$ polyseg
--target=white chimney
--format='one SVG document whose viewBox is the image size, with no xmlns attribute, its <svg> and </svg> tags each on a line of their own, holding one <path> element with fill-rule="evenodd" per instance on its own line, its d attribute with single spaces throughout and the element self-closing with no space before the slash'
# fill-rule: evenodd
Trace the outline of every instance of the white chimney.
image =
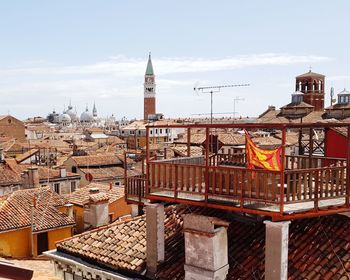
<svg viewBox="0 0 350 280">
<path fill-rule="evenodd" d="M 60 167 L 60 176 L 61 178 L 65 178 L 67 176 L 67 172 L 65 167 Z"/>
</svg>

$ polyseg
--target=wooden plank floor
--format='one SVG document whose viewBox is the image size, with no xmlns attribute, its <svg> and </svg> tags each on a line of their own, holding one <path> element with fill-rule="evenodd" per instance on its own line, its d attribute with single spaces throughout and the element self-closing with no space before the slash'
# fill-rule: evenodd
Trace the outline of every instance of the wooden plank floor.
<svg viewBox="0 0 350 280">
<path fill-rule="evenodd" d="M 289 203 L 284 205 L 284 213 L 290 214 L 293 213 L 298 213 L 310 210 L 314 208 L 314 201 L 307 201 L 305 202 Z M 280 204 L 261 203 L 257 203 L 253 201 L 249 203 L 247 198 L 244 207 L 247 208 L 260 210 L 270 212 L 280 212 Z M 233 197 L 220 197 L 208 195 L 208 202 L 212 204 L 218 204 L 232 206 L 239 206 L 239 201 L 234 199 Z M 325 208 L 333 206 L 338 206 L 345 205 L 345 198 L 331 198 L 329 199 L 325 199 L 319 200 L 319 208 Z M 199 202 L 205 202 L 205 196 L 200 194 L 193 194 L 178 192 L 178 198 L 181 199 L 194 201 Z M 174 191 L 162 191 L 153 192 L 150 194 L 154 196 L 165 197 L 174 197 Z"/>
</svg>

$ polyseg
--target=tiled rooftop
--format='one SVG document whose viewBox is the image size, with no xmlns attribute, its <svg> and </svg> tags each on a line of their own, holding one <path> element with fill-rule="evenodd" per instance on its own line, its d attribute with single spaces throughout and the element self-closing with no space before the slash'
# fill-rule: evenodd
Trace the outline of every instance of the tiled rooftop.
<svg viewBox="0 0 350 280">
<path fill-rule="evenodd" d="M 35 195 L 36 199 L 36 207 L 33 213 L 34 231 L 39 231 L 66 226 L 73 226 L 75 223 L 74 219 L 67 216 L 56 209 L 56 207 L 65 205 L 68 201 L 53 191 L 48 187 L 43 187 L 34 189 L 20 190 L 16 191 L 5 197 L 0 200 L 0 232 L 22 228 L 31 227 L 31 210 Z"/>
<path fill-rule="evenodd" d="M 89 173 L 92 175 L 94 180 L 113 180 L 117 178 L 120 178 L 124 176 L 124 169 L 121 167 L 103 167 L 99 168 L 81 168 L 80 170 L 84 173 L 86 174 Z"/>
<path fill-rule="evenodd" d="M 60 171 L 59 169 L 54 169 L 46 167 L 38 166 L 34 166 L 38 168 L 39 178 L 39 180 L 46 181 L 44 180 L 52 179 L 61 178 Z M 6 165 L 12 170 L 19 175 L 29 168 L 33 166 L 29 164 L 17 164 L 16 160 L 10 159 L 6 159 Z M 66 177 L 69 178 L 79 177 L 81 175 L 74 173 L 66 171 Z"/>
<path fill-rule="evenodd" d="M 72 158 L 76 163 L 79 166 L 90 166 L 109 165 L 115 165 L 120 164 L 122 163 L 118 156 L 114 154 L 110 153 L 108 154 L 101 154 L 82 156 L 73 156 Z"/>
<path fill-rule="evenodd" d="M 175 152 L 174 153 L 180 156 L 185 157 L 187 156 L 187 150 L 188 152 L 187 145 L 177 145 L 171 149 Z M 199 156 L 203 155 L 203 147 L 193 146 L 190 149 L 190 155 L 191 157 L 195 156 Z"/>
<path fill-rule="evenodd" d="M 298 279 L 338 279 L 345 280 L 350 272 L 350 218 L 344 216 L 336 215 L 318 218 L 293 221 L 290 227 L 289 256 L 289 280 Z M 96 262 L 113 267 L 117 270 L 123 270 L 135 272 L 141 272 L 145 268 L 146 254 L 145 225 L 145 217 L 141 216 L 133 219 L 115 223 L 109 226 L 85 233 L 63 241 L 58 244 L 58 251 L 69 253 L 81 257 L 90 262 Z M 229 261 L 230 267 L 227 279 L 264 279 L 264 262 L 265 228 L 264 224 L 259 222 L 251 223 L 232 221 L 228 229 L 229 251 Z M 220 210 L 177 206 L 173 206 L 166 209 L 165 229 L 166 233 L 166 250 L 165 262 L 160 265 L 157 275 L 157 279 L 184 279 L 184 240 L 182 230 L 182 214 L 190 212 L 205 214 L 210 216 L 225 217 L 226 213 Z"/>
<path fill-rule="evenodd" d="M 1 164 L 0 167 L 0 186 L 3 185 L 9 186 L 10 185 L 14 185 L 21 184 L 22 182 L 22 180 L 19 174 L 15 172 L 7 166 Z"/>
<path fill-rule="evenodd" d="M 221 131 L 217 132 L 219 141 L 220 141 L 225 145 L 244 145 L 245 143 L 245 136 L 237 133 L 229 132 L 219 132 Z M 200 131 L 202 132 L 195 132 L 191 133 L 191 143 L 195 144 L 200 145 L 205 141 L 206 137 L 205 130 Z M 187 134 L 186 132 L 183 136 L 173 142 L 177 143 L 187 143 Z"/>
<path fill-rule="evenodd" d="M 67 198 L 69 201 L 71 203 L 82 206 L 88 203 L 90 198 L 92 194 L 90 191 L 91 189 L 98 190 L 98 193 L 107 196 L 107 199 L 109 199 L 109 203 L 113 203 L 112 202 L 124 197 L 124 188 L 120 187 L 114 187 L 110 188 L 110 186 L 96 183 L 90 183 L 90 184 L 84 187 L 78 189 L 68 196 Z"/>
</svg>

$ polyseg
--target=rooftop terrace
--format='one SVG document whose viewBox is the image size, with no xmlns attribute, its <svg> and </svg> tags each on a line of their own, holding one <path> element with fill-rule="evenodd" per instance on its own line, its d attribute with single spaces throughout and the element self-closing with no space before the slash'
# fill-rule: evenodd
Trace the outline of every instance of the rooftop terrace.
<svg viewBox="0 0 350 280">
<path fill-rule="evenodd" d="M 326 156 L 324 152 L 328 146 L 336 147 L 337 143 L 327 138 L 327 131 L 331 129 L 340 129 L 347 132 L 345 138 L 347 150 L 350 151 L 350 123 L 322 123 L 294 124 L 235 124 L 197 125 L 174 125 L 165 127 L 187 129 L 187 157 L 167 157 L 169 153 L 163 152 L 164 157 L 160 159 L 151 154 L 148 143 L 145 155 L 145 171 L 143 176 L 126 176 L 126 198 L 129 203 L 142 204 L 146 201 L 160 201 L 186 204 L 216 208 L 271 217 L 273 221 L 321 216 L 350 211 L 350 203 L 349 156 L 347 151 L 345 158 Z M 223 146 L 216 136 L 221 133 L 237 133 L 244 128 L 254 136 L 254 132 L 263 130 L 270 133 L 280 135 L 281 157 L 282 170 L 274 171 L 256 168 L 248 168 L 246 156 L 244 148 L 227 145 Z M 203 155 L 197 156 L 191 156 L 191 149 L 194 145 L 191 141 L 191 131 L 201 131 L 205 136 L 205 140 L 202 145 Z M 299 140 L 297 145 L 286 144 L 286 135 L 290 132 L 299 133 Z M 146 132 L 149 138 L 149 125 Z"/>
</svg>

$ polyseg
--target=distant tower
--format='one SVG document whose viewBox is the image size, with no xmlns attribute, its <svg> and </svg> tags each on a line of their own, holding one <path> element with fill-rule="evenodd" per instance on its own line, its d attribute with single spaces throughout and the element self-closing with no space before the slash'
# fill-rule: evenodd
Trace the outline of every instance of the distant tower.
<svg viewBox="0 0 350 280">
<path fill-rule="evenodd" d="M 152 64 L 151 57 L 151 53 L 149 53 L 149 57 L 148 61 L 145 75 L 144 90 L 144 120 L 148 120 L 148 116 L 156 113 L 156 105 L 155 90 L 156 86 L 155 81 L 155 77 Z"/>
<path fill-rule="evenodd" d="M 92 114 L 93 112 L 93 117 L 97 117 L 97 111 L 96 106 L 94 101 L 93 111 Z"/>
<path fill-rule="evenodd" d="M 307 73 L 300 75 L 296 77 L 296 91 L 299 91 L 305 94 L 303 96 L 303 101 L 315 107 L 315 111 L 324 111 L 324 104 L 325 90 L 324 92 L 325 84 L 325 77 L 324 75 L 312 72 L 311 69 Z"/>
</svg>

